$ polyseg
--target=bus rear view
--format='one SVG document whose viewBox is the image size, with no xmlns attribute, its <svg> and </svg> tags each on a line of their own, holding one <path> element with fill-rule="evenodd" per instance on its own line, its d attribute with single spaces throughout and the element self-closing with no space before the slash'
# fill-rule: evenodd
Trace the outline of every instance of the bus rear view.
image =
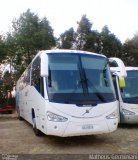
<svg viewBox="0 0 138 160">
<path fill-rule="evenodd" d="M 36 132 L 40 131 L 48 135 L 54 135 L 64 137 L 71 136 L 86 135 L 108 133 L 113 131 L 117 129 L 118 121 L 118 117 L 117 104 L 114 91 L 111 77 L 107 59 L 105 56 L 93 53 L 80 51 L 60 50 L 52 50 L 50 51 L 43 51 L 38 54 L 34 59 L 31 64 L 30 77 L 30 83 L 23 89 L 19 91 L 18 96 L 19 100 L 17 106 L 20 111 L 20 116 L 28 121 L 33 124 L 34 131 Z M 37 75 L 39 78 L 37 86 L 33 81 L 34 73 L 34 67 L 38 68 L 40 65 L 40 75 Z M 21 101 L 27 102 L 29 99 L 29 105 L 26 107 Z M 25 94 L 27 89 L 27 97 L 19 97 Z M 18 87 L 20 79 L 17 84 L 17 93 L 18 91 Z M 37 67 L 33 64 L 37 61 Z M 37 59 L 40 59 L 39 64 Z"/>
</svg>

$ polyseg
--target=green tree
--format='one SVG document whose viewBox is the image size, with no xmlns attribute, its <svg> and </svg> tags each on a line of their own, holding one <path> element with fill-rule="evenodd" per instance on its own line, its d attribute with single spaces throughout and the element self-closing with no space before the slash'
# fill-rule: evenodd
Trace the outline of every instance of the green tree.
<svg viewBox="0 0 138 160">
<path fill-rule="evenodd" d="M 5 59 L 6 55 L 6 52 L 5 39 L 1 34 L 0 37 L 0 63 L 3 63 L 1 62 Z"/>
<path fill-rule="evenodd" d="M 83 15 L 80 21 L 79 23 L 78 21 L 78 27 L 76 32 L 75 41 L 75 45 L 76 49 L 83 50 L 85 45 L 86 45 L 87 40 L 89 36 L 91 33 L 92 24 L 91 24 L 89 20 L 86 16 L 87 15 Z"/>
<path fill-rule="evenodd" d="M 58 44 L 59 42 L 58 47 L 58 48 L 67 49 L 71 49 L 73 46 L 75 39 L 74 37 L 75 33 L 73 28 L 70 28 L 70 29 L 66 31 L 62 34 L 61 34 L 59 39 L 58 40 Z"/>
<path fill-rule="evenodd" d="M 77 30 L 75 34 L 75 44 L 74 42 L 75 46 L 74 44 L 75 49 L 84 50 L 95 52 L 98 52 L 99 44 L 99 32 L 96 30 L 92 30 L 92 24 L 88 18 L 87 19 L 86 15 L 83 15 L 80 21 L 79 23 L 78 21 L 78 26 Z"/>
<path fill-rule="evenodd" d="M 0 37 L 0 62 L 5 59 L 5 63 L 10 64 L 10 68 L 12 66 L 16 69 L 16 73 L 11 73 L 6 72 L 4 76 L 2 78 L 2 82 L 0 88 L 0 97 L 3 99 L 7 98 L 7 94 L 10 94 L 10 98 L 11 96 L 11 92 L 16 83 L 16 81 L 19 77 L 23 71 L 28 65 L 37 52 L 38 50 L 47 49 L 51 49 L 51 47 L 55 46 L 56 43 L 55 38 L 53 35 L 53 30 L 49 23 L 49 22 L 45 17 L 41 19 L 35 14 L 33 13 L 28 9 L 26 12 L 21 14 L 19 18 L 20 19 L 14 19 L 13 21 L 13 25 L 12 30 L 8 32 L 6 37 L 3 41 L 2 37 Z"/>
<path fill-rule="evenodd" d="M 122 55 L 122 44 L 120 40 L 112 33 L 110 31 L 108 28 L 108 26 L 104 26 L 101 33 L 100 34 L 100 52 L 104 54 L 108 57 L 114 56 L 115 57 L 120 57 L 121 59 Z"/>
<path fill-rule="evenodd" d="M 36 41 L 36 45 L 39 50 L 50 49 L 56 45 L 55 37 L 53 35 L 53 29 L 51 27 L 49 22 L 46 18 L 45 16 L 41 21 L 40 19 L 38 32 L 36 36 L 37 37 L 39 38 L 36 40 L 40 40 L 38 41 Z"/>
<path fill-rule="evenodd" d="M 45 16 L 43 19 L 39 19 L 39 17 L 28 9 L 25 13 L 21 14 L 18 20 L 15 19 L 13 22 L 13 29 L 12 36 L 15 38 L 16 42 L 16 43 L 22 52 L 22 56 L 24 56 L 24 59 L 28 65 L 38 50 L 46 49 L 50 49 L 52 47 L 56 45 L 55 39 L 53 35 L 53 30 Z"/>
<path fill-rule="evenodd" d="M 126 41 L 123 46 L 123 51 L 124 55 L 123 59 L 124 59 L 126 65 L 134 66 L 138 66 L 138 33 L 136 33 L 132 39 Z"/>
<path fill-rule="evenodd" d="M 21 58 L 23 58 L 22 53 L 24 53 L 20 51 L 20 47 L 18 45 L 16 41 L 16 38 L 12 36 L 13 35 L 9 32 L 8 34 L 7 32 L 7 37 L 5 41 L 6 53 L 7 57 L 6 55 L 5 62 L 6 64 L 10 64 L 10 66 L 13 66 L 16 71 L 19 71 L 17 72 L 16 73 L 16 79 L 18 79 L 20 75 L 23 71 L 25 68 L 24 60 Z M 17 54 L 20 53 L 20 55 Z M 13 76 L 12 73 L 11 76 Z"/>
<path fill-rule="evenodd" d="M 86 39 L 86 43 L 84 45 L 83 50 L 85 50 L 93 52 L 99 53 L 99 32 L 95 30 L 93 30 L 87 35 Z"/>
</svg>

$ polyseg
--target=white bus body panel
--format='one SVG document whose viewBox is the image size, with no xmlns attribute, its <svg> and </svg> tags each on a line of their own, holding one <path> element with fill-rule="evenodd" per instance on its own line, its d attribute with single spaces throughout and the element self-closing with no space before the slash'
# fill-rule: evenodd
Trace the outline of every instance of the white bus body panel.
<svg viewBox="0 0 138 160">
<path fill-rule="evenodd" d="M 138 124 L 138 104 L 128 103 L 123 102 L 119 86 L 119 84 L 117 81 L 118 88 L 117 86 L 117 91 L 119 96 L 118 107 L 120 111 L 120 118 L 119 122 L 122 123 L 134 124 Z M 125 67 L 126 71 L 130 71 L 137 70 L 138 72 L 138 67 Z M 124 109 L 128 111 L 135 113 L 133 114 L 126 114 L 123 112 L 123 108 Z M 113 66 L 112 70 L 114 68 L 114 71 L 118 71 L 118 68 L 115 67 L 115 69 Z"/>
<path fill-rule="evenodd" d="M 120 114 L 121 118 L 121 123 L 125 123 L 136 124 L 137 123 L 138 125 L 138 104 L 128 103 L 123 102 L 121 98 L 120 106 L 121 106 L 120 110 L 121 112 L 121 116 Z M 137 71 L 138 74 L 138 67 L 126 67 L 126 71 L 135 71 L 133 70 Z M 122 110 L 123 109 L 125 109 L 129 111 L 135 113 L 131 115 L 131 114 L 128 115 L 123 113 Z"/>
<path fill-rule="evenodd" d="M 44 87 L 45 97 L 41 96 L 34 86 L 27 85 L 27 86 L 20 90 L 19 91 L 20 84 L 20 80 L 19 80 L 16 87 L 18 96 L 17 101 L 18 101 L 17 105 L 17 109 L 18 107 L 20 111 L 20 116 L 22 117 L 30 123 L 33 124 L 32 121 L 32 110 L 33 110 L 35 114 L 36 122 L 37 129 L 48 135 L 52 135 L 64 137 L 71 136 L 88 135 L 97 134 L 108 133 L 116 130 L 117 129 L 118 121 L 118 117 L 114 115 L 114 118 L 107 119 L 107 116 L 112 115 L 112 113 L 117 112 L 117 101 L 105 103 L 98 104 L 95 106 L 77 106 L 74 104 L 69 104 L 55 103 L 49 102 L 47 94 L 46 84 L 46 80 L 44 80 Z M 59 122 L 49 121 L 47 116 L 47 112 L 49 112 L 49 111 L 56 114 L 61 116 L 67 118 L 67 121 L 63 122 Z M 84 53 L 86 52 L 82 52 L 78 51 L 80 53 Z M 71 51 L 72 54 L 75 51 Z M 43 71 L 42 75 L 45 74 Z M 54 51 L 51 52 L 54 53 Z M 55 53 L 57 52 L 56 50 Z M 96 55 L 98 54 L 93 54 Z M 45 78 L 47 77 L 42 77 Z"/>
<path fill-rule="evenodd" d="M 107 116 L 113 112 L 115 111 L 115 103 L 109 103 L 107 108 L 105 110 L 109 112 L 102 111 L 98 108 L 101 106 L 97 105 L 98 106 L 94 108 L 94 110 L 92 109 L 89 114 L 81 117 L 82 113 L 84 114 L 88 108 L 89 109 L 91 108 L 89 107 L 78 107 L 75 105 L 71 105 L 67 104 L 66 106 L 64 105 L 63 109 L 61 112 L 60 103 L 58 106 L 54 107 L 51 107 L 55 105 L 51 103 L 50 109 L 54 111 L 51 111 L 56 113 L 59 112 L 58 114 L 69 119 L 68 120 L 67 122 L 61 122 L 59 123 L 55 122 L 47 121 L 48 125 L 47 135 L 48 134 L 56 135 L 64 137 L 69 136 L 86 135 L 97 134 L 108 133 L 113 131 L 117 129 L 118 119 L 119 118 L 107 120 L 106 117 Z M 74 116 L 72 116 L 66 113 L 66 107 L 70 109 L 67 110 L 70 112 L 72 111 L 74 114 Z M 109 111 L 110 109 L 110 113 Z"/>
<path fill-rule="evenodd" d="M 120 114 L 121 119 L 121 123 L 127 123 L 136 124 L 137 123 L 138 125 L 138 104 L 132 104 L 121 102 L 120 107 L 121 105 L 120 109 L 121 113 L 120 111 L 121 116 Z M 125 109 L 129 111 L 135 113 L 131 115 L 132 114 L 123 114 L 125 113 L 121 110 L 124 109 Z"/>
<path fill-rule="evenodd" d="M 69 136 L 88 135 L 97 134 L 108 133 L 116 130 L 117 128 L 118 122 L 118 118 L 114 119 L 108 119 L 105 117 L 109 115 L 113 112 L 117 110 L 117 101 L 109 103 L 99 104 L 97 106 L 91 107 L 79 107 L 73 104 L 66 104 L 54 103 L 50 102 L 42 97 L 36 90 L 33 86 L 28 86 L 27 88 L 22 91 L 22 95 L 27 95 L 25 96 L 21 96 L 23 97 L 19 104 L 19 107 L 21 111 L 21 117 L 22 117 L 30 123 L 32 124 L 32 109 L 34 109 L 36 118 L 36 123 L 38 127 L 39 130 L 48 135 L 54 135 L 64 137 Z M 54 113 L 67 118 L 68 120 L 65 122 L 57 122 L 49 121 L 47 118 L 47 111 Z M 84 113 L 87 111 L 85 110 L 90 110 L 89 113 Z"/>
</svg>

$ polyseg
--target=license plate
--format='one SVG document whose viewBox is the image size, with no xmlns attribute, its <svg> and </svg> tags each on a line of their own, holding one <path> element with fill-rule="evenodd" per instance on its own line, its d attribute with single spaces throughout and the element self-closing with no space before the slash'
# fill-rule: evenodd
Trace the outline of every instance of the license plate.
<svg viewBox="0 0 138 160">
<path fill-rule="evenodd" d="M 93 125 L 83 125 L 82 128 L 84 130 L 88 130 L 93 129 Z"/>
</svg>

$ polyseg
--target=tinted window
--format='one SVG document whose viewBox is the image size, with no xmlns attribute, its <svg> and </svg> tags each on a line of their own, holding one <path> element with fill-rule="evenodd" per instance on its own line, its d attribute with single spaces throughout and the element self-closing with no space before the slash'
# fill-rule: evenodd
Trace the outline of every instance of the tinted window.
<svg viewBox="0 0 138 160">
<path fill-rule="evenodd" d="M 60 54 L 49 54 L 49 68 L 48 87 L 48 91 L 49 99 L 50 101 L 68 103 L 90 103 L 93 101 L 99 103 L 114 101 L 115 99 L 114 91 L 108 64 L 106 58 L 104 57 L 91 55 L 83 54 L 73 54 L 64 53 Z"/>
</svg>

